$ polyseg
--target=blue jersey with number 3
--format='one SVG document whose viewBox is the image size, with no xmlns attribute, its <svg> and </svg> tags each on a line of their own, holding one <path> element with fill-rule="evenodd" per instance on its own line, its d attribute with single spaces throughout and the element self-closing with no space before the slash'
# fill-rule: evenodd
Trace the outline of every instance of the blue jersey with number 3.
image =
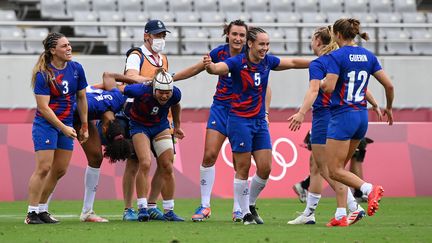
<svg viewBox="0 0 432 243">
<path fill-rule="evenodd" d="M 266 92 L 270 70 L 272 70 L 279 66 L 280 60 L 279 58 L 271 55 L 266 55 L 258 64 L 252 63 L 247 60 L 246 55 L 243 53 L 224 61 L 227 65 L 232 76 L 233 88 L 233 97 L 231 103 L 230 115 L 249 118 L 265 118 L 265 100 Z"/>
<path fill-rule="evenodd" d="M 49 64 L 54 73 L 54 85 L 46 81 L 46 75 L 39 72 L 36 75 L 34 91 L 35 95 L 49 95 L 50 97 L 49 106 L 54 112 L 60 121 L 66 124 L 71 124 L 73 119 L 73 111 L 76 98 L 76 93 L 81 90 L 87 87 L 87 83 L 83 67 L 78 63 L 73 61 L 69 61 L 64 69 L 59 70 Z M 35 119 L 44 119 L 39 111 L 37 111 Z"/>
<path fill-rule="evenodd" d="M 380 64 L 375 55 L 366 49 L 358 46 L 345 46 L 330 53 L 331 58 L 329 59 L 327 73 L 337 74 L 339 77 L 335 89 L 332 94 L 331 101 L 332 113 L 338 113 L 347 110 L 363 110 L 367 108 L 365 96 L 370 75 L 382 69 Z"/>
</svg>

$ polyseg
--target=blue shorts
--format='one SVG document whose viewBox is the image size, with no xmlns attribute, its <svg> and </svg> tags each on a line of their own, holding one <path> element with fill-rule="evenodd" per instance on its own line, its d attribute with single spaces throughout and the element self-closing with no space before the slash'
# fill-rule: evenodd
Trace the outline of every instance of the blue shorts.
<svg viewBox="0 0 432 243">
<path fill-rule="evenodd" d="M 319 109 L 313 110 L 312 124 L 310 142 L 311 140 L 311 144 L 326 144 L 328 126 L 331 116 L 330 109 L 328 108 L 321 108 Z"/>
<path fill-rule="evenodd" d="M 218 104 L 213 103 L 210 109 L 210 112 L 207 124 L 207 129 L 211 129 L 215 130 L 219 132 L 225 136 L 227 136 L 227 124 L 228 114 L 230 109 L 231 108 L 226 106 Z"/>
<path fill-rule="evenodd" d="M 140 133 L 144 133 L 150 140 L 150 141 L 163 131 L 170 128 L 169 122 L 167 122 L 159 124 L 152 126 L 145 126 L 141 124 L 131 120 L 129 124 L 130 126 L 130 136 L 132 137 L 136 134 Z"/>
<path fill-rule="evenodd" d="M 34 151 L 45 150 L 51 150 L 60 149 L 69 150 L 73 150 L 74 140 L 73 138 L 68 137 L 61 132 L 60 129 L 56 128 L 47 121 L 42 119 L 35 119 L 33 123 L 32 132 L 32 137 L 34 145 Z M 72 127 L 72 124 L 65 124 L 67 125 Z"/>
<path fill-rule="evenodd" d="M 332 116 L 329 122 L 327 138 L 344 141 L 353 139 L 358 140 L 362 139 L 365 135 L 368 127 L 368 115 L 367 110 L 361 110 L 357 111 L 351 111 L 339 113 Z"/>
<path fill-rule="evenodd" d="M 228 116 L 227 125 L 228 137 L 231 144 L 232 151 L 240 153 L 247 152 L 251 152 L 264 149 L 272 149 L 271 141 L 267 123 L 264 118 L 257 119 L 251 118 L 245 118 L 232 116 Z"/>
</svg>

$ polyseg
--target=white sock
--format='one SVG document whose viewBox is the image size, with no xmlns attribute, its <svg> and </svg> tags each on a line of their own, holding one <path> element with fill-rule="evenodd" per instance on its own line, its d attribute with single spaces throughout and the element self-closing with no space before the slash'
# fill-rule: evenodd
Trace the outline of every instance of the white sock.
<svg viewBox="0 0 432 243">
<path fill-rule="evenodd" d="M 350 212 L 352 212 L 356 210 L 357 210 L 357 206 L 358 204 L 354 197 L 350 188 L 348 188 L 347 199 L 347 205 Z"/>
<path fill-rule="evenodd" d="M 310 192 L 307 195 L 306 207 L 303 213 L 303 215 L 308 216 L 313 215 L 318 205 L 319 201 L 321 197 L 321 194 L 318 194 Z"/>
<path fill-rule="evenodd" d="M 39 213 L 44 212 L 48 212 L 48 204 L 46 203 L 44 204 L 40 204 L 38 205 L 39 211 Z"/>
<path fill-rule="evenodd" d="M 172 200 L 163 200 L 163 207 L 164 211 L 167 211 L 174 210 L 174 199 L 170 199 Z"/>
<path fill-rule="evenodd" d="M 233 199 L 234 203 L 233 201 L 233 212 L 237 212 L 237 211 L 241 212 L 241 208 L 239 202 L 238 203 L 238 198 L 234 196 Z M 233 181 L 233 186 L 235 192 L 235 188 L 234 179 Z"/>
<path fill-rule="evenodd" d="M 249 204 L 251 205 L 255 205 L 258 197 L 261 192 L 265 187 L 268 180 L 260 178 L 256 173 L 251 180 L 250 189 Z"/>
<path fill-rule="evenodd" d="M 145 208 L 147 208 L 148 207 L 147 198 L 138 198 L 137 201 L 138 209 Z"/>
<path fill-rule="evenodd" d="M 201 205 L 204 207 L 210 207 L 210 200 L 215 178 L 215 167 L 214 165 L 210 167 L 203 167 L 201 164 L 200 169 L 200 178 L 201 198 Z"/>
<path fill-rule="evenodd" d="M 85 173 L 85 182 L 84 180 L 85 186 L 84 203 L 83 205 L 82 212 L 85 213 L 93 210 L 93 206 L 97 189 L 100 173 L 100 168 L 95 168 L 88 166 L 87 167 Z"/>
<path fill-rule="evenodd" d="M 28 213 L 33 212 L 39 213 L 39 206 L 30 206 L 29 204 L 28 209 L 27 213 L 28 211 Z"/>
<path fill-rule="evenodd" d="M 372 184 L 368 183 L 365 182 L 365 183 L 361 185 L 360 189 L 363 193 L 365 195 L 369 195 L 369 194 L 372 190 L 372 186 L 373 188 Z"/>
<path fill-rule="evenodd" d="M 347 208 L 337 208 L 336 210 L 335 217 L 338 221 L 339 220 L 344 216 L 347 216 L 346 209 Z"/>
<path fill-rule="evenodd" d="M 238 201 L 242 212 L 242 216 L 247 215 L 245 214 L 250 213 L 249 204 L 249 191 L 248 180 L 234 179 L 234 197 L 237 197 L 237 201 Z"/>
<path fill-rule="evenodd" d="M 148 203 L 148 208 L 157 208 L 157 204 L 155 203 Z"/>
<path fill-rule="evenodd" d="M 46 204 L 49 204 L 53 196 L 53 195 L 55 188 L 54 189 L 52 193 L 51 193 L 47 200 Z"/>
</svg>

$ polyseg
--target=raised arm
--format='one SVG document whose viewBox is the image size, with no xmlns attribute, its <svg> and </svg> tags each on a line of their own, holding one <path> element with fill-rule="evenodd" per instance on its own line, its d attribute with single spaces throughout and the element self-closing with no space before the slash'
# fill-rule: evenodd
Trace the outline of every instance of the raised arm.
<svg viewBox="0 0 432 243">
<path fill-rule="evenodd" d="M 390 79 L 386 73 L 381 69 L 373 74 L 373 75 L 383 86 L 385 90 L 386 98 L 386 107 L 384 111 L 384 115 L 387 115 L 387 117 L 389 125 L 393 125 L 392 105 L 394 98 L 394 87 Z"/>
<path fill-rule="evenodd" d="M 175 74 L 173 78 L 174 81 L 178 81 L 182 80 L 187 79 L 196 75 L 205 70 L 205 66 L 203 62 L 201 61 L 191 66 L 176 73 Z"/>
<path fill-rule="evenodd" d="M 318 95 L 319 90 L 320 86 L 320 80 L 314 79 L 309 82 L 309 87 L 304 97 L 303 103 L 302 104 L 298 112 L 290 117 L 287 121 L 291 121 L 289 127 L 291 131 L 296 131 L 300 129 L 301 125 L 304 120 L 305 115 L 311 108 Z"/>
<path fill-rule="evenodd" d="M 280 64 L 274 69 L 277 71 L 289 69 L 301 69 L 308 68 L 311 61 L 310 59 L 298 58 L 280 58 Z"/>
<path fill-rule="evenodd" d="M 213 63 L 210 56 L 208 55 L 207 55 L 203 57 L 203 63 L 207 72 L 210 74 L 221 75 L 225 75 L 229 73 L 229 68 L 227 64 L 223 62 Z"/>
</svg>

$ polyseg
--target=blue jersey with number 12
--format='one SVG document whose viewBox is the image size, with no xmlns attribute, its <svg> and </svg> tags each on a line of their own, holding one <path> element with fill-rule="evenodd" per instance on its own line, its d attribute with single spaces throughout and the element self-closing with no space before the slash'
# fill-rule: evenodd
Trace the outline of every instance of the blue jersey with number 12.
<svg viewBox="0 0 432 243">
<path fill-rule="evenodd" d="M 230 115 L 249 118 L 265 118 L 265 100 L 266 92 L 270 70 L 274 70 L 280 63 L 280 59 L 271 55 L 267 55 L 257 64 L 249 62 L 246 57 L 245 52 L 223 61 L 227 64 L 232 77 L 233 87 L 233 97 L 231 103 Z"/>
<path fill-rule="evenodd" d="M 331 99 L 331 107 L 333 114 L 348 110 L 365 110 L 367 107 L 365 96 L 370 75 L 382 69 L 375 55 L 363 47 L 355 46 L 344 46 L 330 53 L 331 58 L 328 63 L 328 68 L 326 72 L 336 74 L 339 76 L 335 89 L 332 94 Z"/>
</svg>

